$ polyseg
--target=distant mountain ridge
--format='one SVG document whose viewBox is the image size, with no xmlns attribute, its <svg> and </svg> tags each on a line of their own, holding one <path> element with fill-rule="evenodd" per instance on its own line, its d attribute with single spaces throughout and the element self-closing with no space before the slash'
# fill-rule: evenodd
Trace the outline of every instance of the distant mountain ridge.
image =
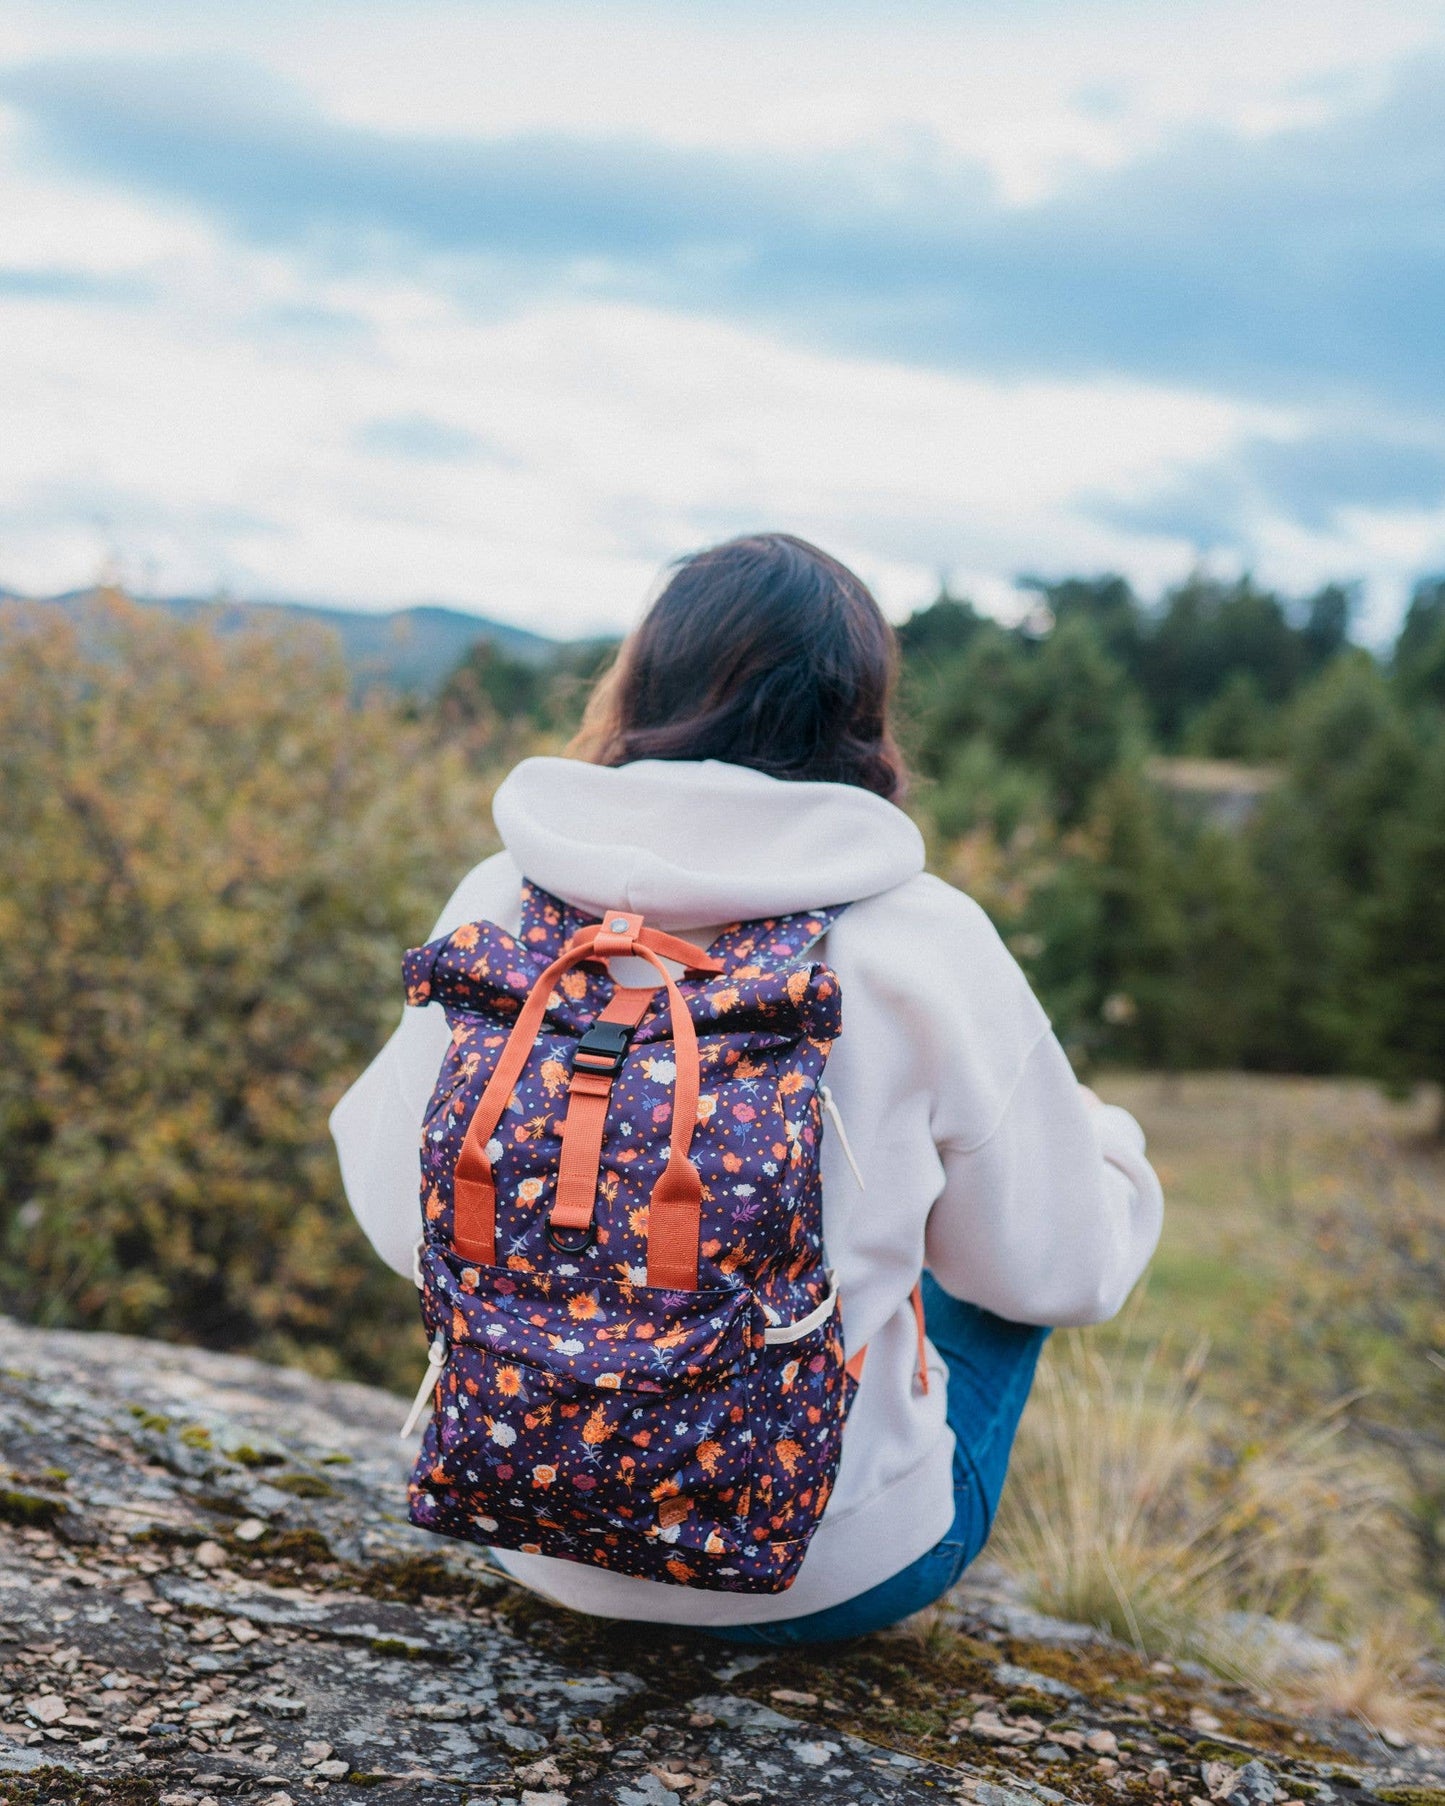
<svg viewBox="0 0 1445 1806">
<path fill-rule="evenodd" d="M 136 596 L 132 600 L 187 620 L 212 620 L 222 631 L 303 621 L 337 633 L 344 657 L 360 683 L 380 682 L 399 691 L 434 694 L 465 653 L 482 639 L 510 657 L 528 663 L 544 663 L 559 650 L 563 642 L 486 617 L 436 605 L 419 605 L 377 613 L 282 601 L 250 601 L 226 598 Z M 75 616 L 99 591 L 93 587 L 45 597 L 32 597 L 0 587 L 0 599 L 53 607 Z"/>
</svg>

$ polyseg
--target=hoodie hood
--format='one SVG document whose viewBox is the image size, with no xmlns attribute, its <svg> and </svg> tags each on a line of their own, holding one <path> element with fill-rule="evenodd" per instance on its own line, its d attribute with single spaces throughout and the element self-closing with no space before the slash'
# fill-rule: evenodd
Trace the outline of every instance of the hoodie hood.
<svg viewBox="0 0 1445 1806">
<path fill-rule="evenodd" d="M 495 794 L 492 814 L 504 844 L 525 877 L 593 915 L 621 907 L 676 930 L 787 913 L 860 900 L 896 887 L 922 871 L 926 859 L 921 834 L 906 814 L 879 796 L 848 784 L 786 781 L 722 762 L 639 761 L 615 768 L 555 757 L 527 758 L 512 771 Z"/>
</svg>

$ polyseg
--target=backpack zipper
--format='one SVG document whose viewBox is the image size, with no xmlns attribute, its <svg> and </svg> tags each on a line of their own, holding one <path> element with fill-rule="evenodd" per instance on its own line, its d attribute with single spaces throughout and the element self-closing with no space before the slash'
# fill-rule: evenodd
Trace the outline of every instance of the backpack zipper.
<svg viewBox="0 0 1445 1806">
<path fill-rule="evenodd" d="M 837 1106 L 830 1089 L 826 1084 L 819 1084 L 818 1091 L 825 1112 L 836 1130 L 841 1150 L 851 1170 L 860 1191 L 867 1192 L 860 1168 L 851 1148 L 841 1114 Z"/>
<path fill-rule="evenodd" d="M 399 1438 L 406 1441 L 415 1429 L 445 1366 L 448 1350 L 447 1334 L 439 1329 L 434 1336 L 430 1347 L 427 1370 L 407 1417 L 399 1433 Z"/>
</svg>

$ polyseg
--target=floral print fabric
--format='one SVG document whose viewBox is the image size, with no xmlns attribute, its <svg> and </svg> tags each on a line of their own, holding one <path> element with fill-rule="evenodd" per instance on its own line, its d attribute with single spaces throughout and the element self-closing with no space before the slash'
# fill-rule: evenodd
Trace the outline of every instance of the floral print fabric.
<svg viewBox="0 0 1445 1806">
<path fill-rule="evenodd" d="M 664 993 L 635 1032 L 609 1099 L 595 1211 L 596 1241 L 580 1253 L 560 1253 L 547 1240 L 574 1047 L 613 993 L 605 965 L 589 962 L 560 978 L 534 1049 L 488 1149 L 497 1192 L 496 1267 L 468 1263 L 452 1249 L 452 1176 L 468 1124 L 521 1005 L 541 972 L 588 917 L 528 884 L 520 936 L 476 922 L 405 957 L 408 1002 L 441 1002 L 453 1035 L 422 1134 L 423 1312 L 429 1334 L 444 1333 L 449 1353 L 410 1490 L 412 1521 L 445 1535 L 593 1563 L 631 1575 L 738 1592 L 780 1591 L 792 1581 L 832 1488 L 850 1396 L 836 1309 L 801 1340 L 768 1341 L 828 1298 L 821 1229 L 819 1079 L 841 1019 L 837 977 L 809 954 L 837 911 L 736 925 L 711 944 L 723 973 L 679 982 L 699 1039 L 701 1091 L 691 1154 L 703 1184 L 698 1290 L 666 1293 L 646 1285 L 647 1200 L 667 1156 L 674 1062 Z"/>
</svg>

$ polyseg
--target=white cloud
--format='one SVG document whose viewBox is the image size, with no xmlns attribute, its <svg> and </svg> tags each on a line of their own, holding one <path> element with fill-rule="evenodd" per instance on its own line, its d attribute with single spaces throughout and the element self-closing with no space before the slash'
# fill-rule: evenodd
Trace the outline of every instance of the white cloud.
<svg viewBox="0 0 1445 1806">
<path fill-rule="evenodd" d="M 985 380 L 778 344 L 759 331 L 618 303 L 540 300 L 506 317 L 476 318 L 419 274 L 323 275 L 284 255 L 240 247 L 183 208 L 132 198 L 40 165 L 0 114 L 0 267 L 130 278 L 143 298 L 103 302 L 0 295 L 0 374 L 8 398 L 0 450 L 0 581 L 36 589 L 68 587 L 115 559 L 132 580 L 158 588 L 280 594 L 377 606 L 440 599 L 564 633 L 616 627 L 633 616 L 661 560 L 699 542 L 760 523 L 803 531 L 855 562 L 897 614 L 930 595 L 941 570 L 1003 607 L 1017 570 L 1122 567 L 1148 585 L 1179 574 L 1193 555 L 1186 543 L 1106 525 L 1088 499 L 1145 493 L 1170 469 L 1220 458 L 1251 435 L 1309 431 L 1308 418 L 1144 383 Z M 923 7 L 903 19 L 866 8 L 787 14 L 746 7 L 491 5 L 206 6 L 12 3 L 0 24 L 0 63 L 64 51 L 240 52 L 306 87 L 331 116 L 394 132 L 498 135 L 531 130 L 643 133 L 671 143 L 803 151 L 914 137 L 981 158 L 1013 199 L 1037 196 L 1079 163 L 1109 165 L 1141 154 L 1181 122 L 1210 121 L 1264 134 L 1337 106 L 1442 31 L 1442 7 L 1398 0 L 1372 8 L 1366 46 L 1356 5 L 1212 0 L 1160 6 Z M 1389 592 L 1445 549 L 1445 521 L 1425 513 L 1352 513 L 1313 534 L 1281 518 L 1256 523 L 1260 571 L 1289 586 L 1365 570 Z M 376 422 L 406 422 L 452 455 L 406 457 L 405 434 L 377 435 Z"/>
</svg>

